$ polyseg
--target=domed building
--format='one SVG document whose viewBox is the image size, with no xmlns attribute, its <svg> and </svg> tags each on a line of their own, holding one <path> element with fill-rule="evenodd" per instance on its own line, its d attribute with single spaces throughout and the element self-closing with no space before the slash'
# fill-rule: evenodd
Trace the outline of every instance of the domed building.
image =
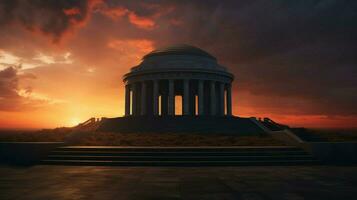
<svg viewBox="0 0 357 200">
<path fill-rule="evenodd" d="M 187 45 L 178 45 L 156 50 L 144 56 L 142 61 L 139 65 L 132 68 L 130 72 L 124 75 L 125 89 L 125 116 L 152 116 L 175 116 L 175 97 L 180 96 L 182 100 L 182 115 L 197 116 L 209 115 L 214 116 L 232 115 L 231 86 L 233 79 L 233 75 L 228 72 L 226 68 L 218 64 L 216 58 L 199 48 Z"/>
<path fill-rule="evenodd" d="M 232 115 L 232 92 L 231 87 L 234 77 L 226 68 L 218 63 L 216 58 L 202 49 L 188 45 L 177 45 L 155 50 L 144 56 L 140 64 L 131 68 L 130 72 L 123 76 L 123 80 L 125 84 L 125 116 L 116 118 L 105 118 L 97 129 L 101 131 L 126 132 L 160 132 L 209 133 L 251 135 L 264 134 L 264 130 L 251 118 L 241 118 Z M 177 98 L 181 102 L 175 102 Z"/>
</svg>

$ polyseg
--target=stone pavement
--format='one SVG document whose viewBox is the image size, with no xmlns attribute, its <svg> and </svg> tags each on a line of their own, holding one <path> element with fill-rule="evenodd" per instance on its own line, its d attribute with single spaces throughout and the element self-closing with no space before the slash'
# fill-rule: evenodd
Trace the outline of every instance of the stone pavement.
<svg viewBox="0 0 357 200">
<path fill-rule="evenodd" d="M 0 200 L 15 199 L 53 200 L 62 199 L 191 199 L 244 199 L 249 200 L 272 199 L 291 199 L 295 200 L 306 199 L 357 199 L 357 167 L 315 166 L 289 166 L 279 167 L 273 166 L 245 167 L 124 167 L 54 166 L 40 166 L 26 167 L 0 166 Z"/>
</svg>

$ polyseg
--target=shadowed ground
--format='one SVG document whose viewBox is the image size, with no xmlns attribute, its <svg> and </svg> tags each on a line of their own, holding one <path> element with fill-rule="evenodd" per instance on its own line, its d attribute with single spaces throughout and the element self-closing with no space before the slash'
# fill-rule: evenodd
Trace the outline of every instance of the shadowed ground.
<svg viewBox="0 0 357 200">
<path fill-rule="evenodd" d="M 278 141 L 269 136 L 238 136 L 219 134 L 208 134 L 200 133 L 202 134 L 168 133 L 123 133 L 105 132 L 85 131 L 77 130 L 70 128 L 56 128 L 58 129 L 53 129 L 37 131 L 0 131 L 0 142 L 65 142 L 70 145 L 119 146 L 271 146 L 275 145 L 280 146 L 285 144 Z"/>
<path fill-rule="evenodd" d="M 308 166 L 274 167 L 209 167 L 193 168 L 185 167 L 181 168 L 169 167 L 99 167 L 47 166 L 43 165 L 26 168 L 0 166 L 0 199 L 34 199 L 38 200 L 45 199 L 255 199 L 355 199 L 357 193 L 355 189 L 357 185 L 357 167 Z"/>
<path fill-rule="evenodd" d="M 257 125 L 249 118 L 244 118 L 232 116 L 226 116 L 222 117 L 216 116 L 163 116 L 132 116 L 130 117 L 106 118 L 101 121 L 97 129 L 98 131 L 105 132 L 132 133 L 143 133 L 147 132 L 164 133 L 194 133 L 217 134 L 226 134 L 238 136 L 253 136 L 266 135 L 265 131 Z"/>
</svg>

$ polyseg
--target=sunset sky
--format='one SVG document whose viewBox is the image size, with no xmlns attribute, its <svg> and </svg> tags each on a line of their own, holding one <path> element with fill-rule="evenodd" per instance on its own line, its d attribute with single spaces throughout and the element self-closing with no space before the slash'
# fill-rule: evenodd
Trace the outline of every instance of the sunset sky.
<svg viewBox="0 0 357 200">
<path fill-rule="evenodd" d="M 233 83 L 233 111 L 235 115 L 246 117 L 269 117 L 278 122 L 293 126 L 316 127 L 357 127 L 357 1 L 329 0 L 289 1 L 283 0 L 267 1 L 263 0 L 205 1 L 188 1 L 184 0 L 166 1 L 106 1 L 96 0 L 86 1 L 0 0 L 0 128 L 49 128 L 74 125 L 93 117 L 113 117 L 122 116 L 124 112 L 124 102 L 122 77 L 131 67 L 140 63 L 142 56 L 161 46 L 180 43 L 189 44 L 202 48 L 216 57 L 220 63 L 228 68 L 237 77 Z"/>
</svg>

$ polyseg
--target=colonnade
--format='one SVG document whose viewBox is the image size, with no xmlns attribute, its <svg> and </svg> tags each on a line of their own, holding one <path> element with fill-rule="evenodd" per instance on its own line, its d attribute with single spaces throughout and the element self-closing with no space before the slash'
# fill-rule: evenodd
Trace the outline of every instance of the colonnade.
<svg viewBox="0 0 357 200">
<path fill-rule="evenodd" d="M 211 80 L 179 79 L 160 79 L 156 80 L 149 80 L 127 83 L 125 87 L 125 115 L 142 116 L 148 115 L 175 116 L 175 96 L 182 96 L 182 115 L 199 116 L 209 115 L 212 116 L 217 116 L 232 115 L 232 103 L 231 84 L 223 82 Z"/>
</svg>

